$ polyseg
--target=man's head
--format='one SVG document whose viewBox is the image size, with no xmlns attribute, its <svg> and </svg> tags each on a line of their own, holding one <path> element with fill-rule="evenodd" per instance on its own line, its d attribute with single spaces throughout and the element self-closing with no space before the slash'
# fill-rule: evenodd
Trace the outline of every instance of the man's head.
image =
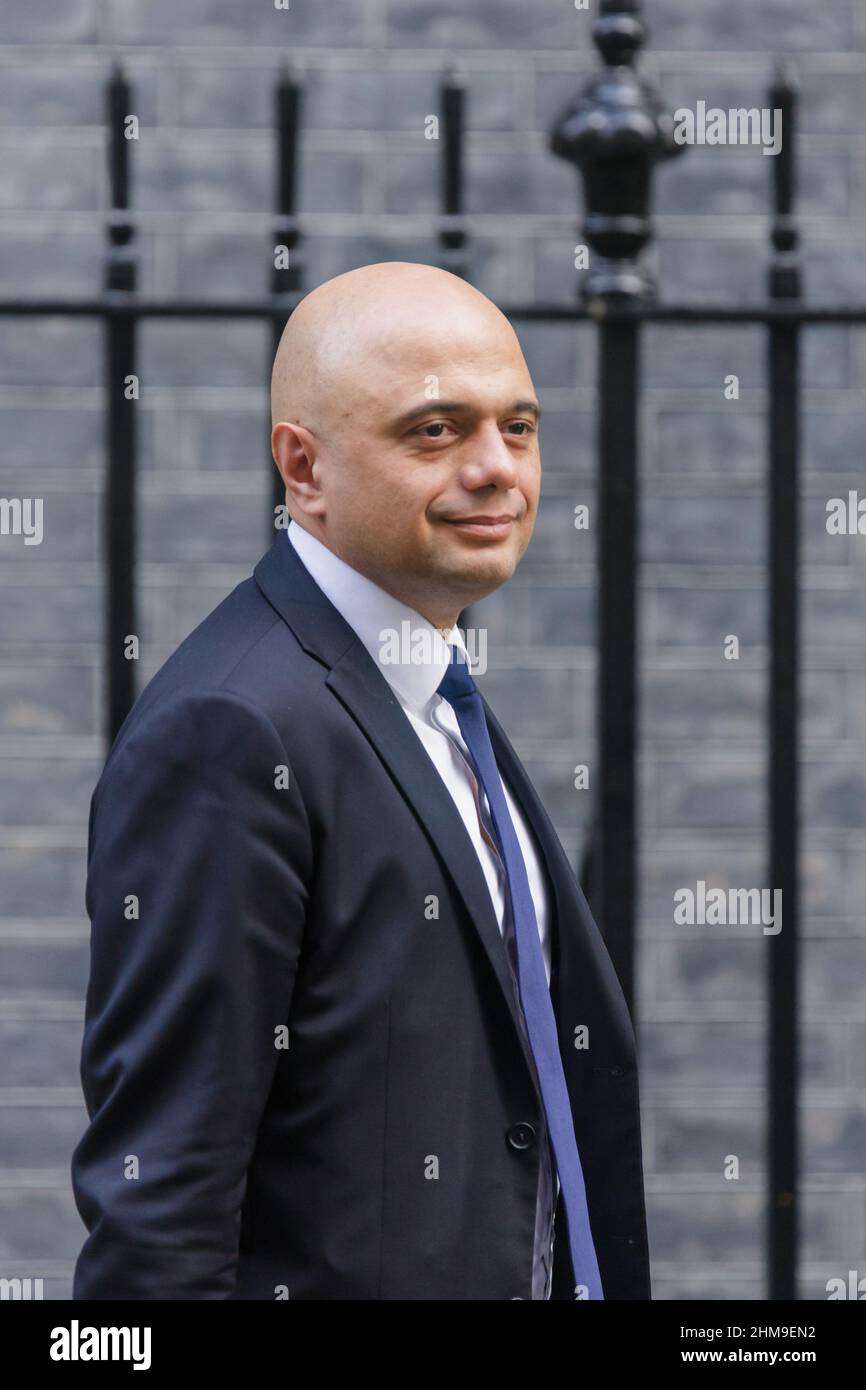
<svg viewBox="0 0 866 1390">
<path fill-rule="evenodd" d="M 273 456 L 285 485 L 290 516 L 350 565 L 440 627 L 450 627 L 464 607 L 488 595 L 511 577 L 531 538 L 538 504 L 541 472 L 535 394 L 518 340 L 508 320 L 489 299 L 455 275 L 423 263 L 383 262 L 350 271 L 320 285 L 300 302 L 288 321 L 275 358 L 271 388 Z M 460 521 L 481 517 L 511 518 L 511 526 L 471 530 Z"/>
</svg>

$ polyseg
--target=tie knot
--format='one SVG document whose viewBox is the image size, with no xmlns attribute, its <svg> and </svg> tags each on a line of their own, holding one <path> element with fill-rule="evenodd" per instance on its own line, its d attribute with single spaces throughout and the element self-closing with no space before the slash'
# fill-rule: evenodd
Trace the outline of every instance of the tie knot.
<svg viewBox="0 0 866 1390">
<path fill-rule="evenodd" d="M 457 646 L 453 644 L 450 647 L 450 660 L 448 669 L 437 687 L 437 692 L 451 703 L 457 698 L 473 695 L 477 693 L 475 684 L 463 654 Z"/>
</svg>

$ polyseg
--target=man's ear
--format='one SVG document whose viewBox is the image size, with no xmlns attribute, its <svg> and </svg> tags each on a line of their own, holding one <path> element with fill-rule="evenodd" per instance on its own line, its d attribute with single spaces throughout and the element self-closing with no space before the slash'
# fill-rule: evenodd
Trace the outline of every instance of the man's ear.
<svg viewBox="0 0 866 1390">
<path fill-rule="evenodd" d="M 321 514 L 323 501 L 316 462 L 316 441 L 311 432 L 301 425 L 286 421 L 281 421 L 274 424 L 271 434 L 272 455 L 286 490 L 287 498 L 292 500 L 298 513 Z"/>
</svg>

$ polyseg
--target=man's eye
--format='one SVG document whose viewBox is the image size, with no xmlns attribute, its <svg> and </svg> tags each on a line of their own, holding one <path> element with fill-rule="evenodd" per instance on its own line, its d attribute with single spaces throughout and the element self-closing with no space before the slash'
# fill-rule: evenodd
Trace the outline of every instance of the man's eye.
<svg viewBox="0 0 866 1390">
<path fill-rule="evenodd" d="M 413 434 L 424 434 L 429 438 L 442 438 L 442 433 L 431 434 L 427 431 L 443 431 L 447 426 L 449 422 L 443 421 L 429 423 L 416 429 Z M 534 427 L 529 421 L 511 421 L 508 428 L 512 430 L 517 426 L 522 434 L 517 437 L 523 437 L 534 432 Z"/>
<path fill-rule="evenodd" d="M 440 430 L 445 428 L 446 422 L 441 421 L 439 422 L 432 422 L 421 427 L 413 433 L 419 434 L 428 430 Z M 426 437 L 438 438 L 442 436 L 440 435 L 428 436 Z"/>
</svg>

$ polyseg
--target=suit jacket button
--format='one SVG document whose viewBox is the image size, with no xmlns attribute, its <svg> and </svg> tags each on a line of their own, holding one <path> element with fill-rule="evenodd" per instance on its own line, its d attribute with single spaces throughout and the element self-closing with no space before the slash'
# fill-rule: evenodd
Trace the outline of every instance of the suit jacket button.
<svg viewBox="0 0 866 1390">
<path fill-rule="evenodd" d="M 527 1122 L 519 1122 L 511 1127 L 507 1132 L 507 1141 L 510 1147 L 519 1151 L 527 1150 L 535 1143 L 536 1133 L 534 1126 Z"/>
</svg>

